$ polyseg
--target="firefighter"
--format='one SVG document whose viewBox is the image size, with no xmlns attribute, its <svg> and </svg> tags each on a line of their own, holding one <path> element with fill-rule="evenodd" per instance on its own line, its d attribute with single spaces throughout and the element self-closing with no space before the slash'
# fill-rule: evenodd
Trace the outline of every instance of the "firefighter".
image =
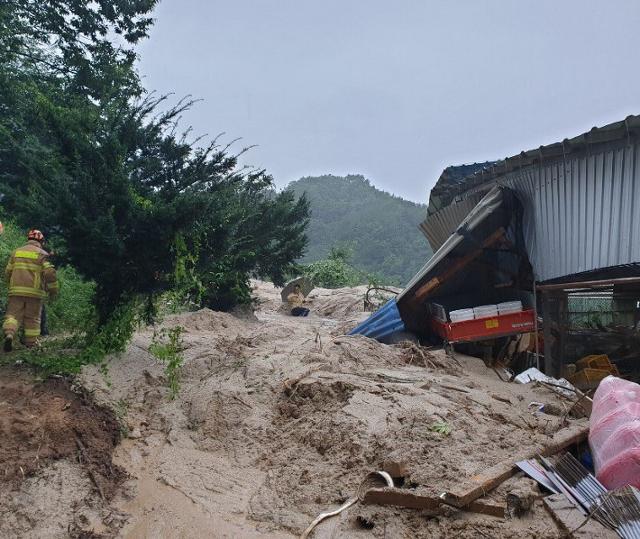
<svg viewBox="0 0 640 539">
<path fill-rule="evenodd" d="M 12 253 L 5 271 L 9 296 L 3 328 L 5 337 L 4 350 L 9 353 L 12 349 L 14 338 L 21 324 L 24 328 L 25 345 L 32 348 L 40 335 L 40 319 L 44 298 L 48 295 L 52 300 L 56 297 L 58 290 L 58 284 L 55 270 L 53 266 L 48 260 L 48 253 L 43 249 L 44 235 L 38 230 L 31 230 L 28 234 L 28 243 Z"/>
</svg>

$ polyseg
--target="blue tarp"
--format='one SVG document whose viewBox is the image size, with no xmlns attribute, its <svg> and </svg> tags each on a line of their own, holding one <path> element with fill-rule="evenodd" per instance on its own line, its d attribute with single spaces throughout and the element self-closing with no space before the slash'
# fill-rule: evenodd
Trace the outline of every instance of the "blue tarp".
<svg viewBox="0 0 640 539">
<path fill-rule="evenodd" d="M 405 325 L 400 316 L 395 299 L 392 299 L 362 323 L 350 332 L 349 335 L 353 335 L 360 334 L 383 342 L 389 338 L 396 332 L 405 331 Z"/>
</svg>

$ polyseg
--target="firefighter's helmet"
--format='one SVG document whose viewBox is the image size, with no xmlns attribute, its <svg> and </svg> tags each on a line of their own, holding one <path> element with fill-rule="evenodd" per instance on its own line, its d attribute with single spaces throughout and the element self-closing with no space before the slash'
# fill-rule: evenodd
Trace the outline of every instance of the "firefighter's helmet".
<svg viewBox="0 0 640 539">
<path fill-rule="evenodd" d="M 34 240 L 39 242 L 42 243 L 44 242 L 44 237 L 43 233 L 39 230 L 35 229 L 33 229 L 28 232 L 28 240 Z"/>
</svg>

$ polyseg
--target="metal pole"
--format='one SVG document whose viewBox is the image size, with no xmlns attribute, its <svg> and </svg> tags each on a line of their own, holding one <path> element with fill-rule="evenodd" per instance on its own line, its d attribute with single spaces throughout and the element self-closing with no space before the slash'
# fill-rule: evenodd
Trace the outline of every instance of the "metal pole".
<svg viewBox="0 0 640 539">
<path fill-rule="evenodd" d="M 535 349 L 535 356 L 536 368 L 540 371 L 539 348 L 538 325 L 538 314 L 537 291 L 537 284 L 534 280 L 533 294 L 534 298 L 534 327 Z"/>
<path fill-rule="evenodd" d="M 568 290 L 584 288 L 592 288 L 605 287 L 614 285 L 635 284 L 640 284 L 640 277 L 630 277 L 626 278 L 622 278 L 602 280 L 565 283 L 541 285 L 537 286 L 541 291 L 548 290 Z"/>
</svg>

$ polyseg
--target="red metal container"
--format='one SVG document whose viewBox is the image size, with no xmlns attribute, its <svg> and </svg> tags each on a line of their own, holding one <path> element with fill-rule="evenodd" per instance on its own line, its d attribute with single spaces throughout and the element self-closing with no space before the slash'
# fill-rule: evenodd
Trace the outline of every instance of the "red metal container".
<svg viewBox="0 0 640 539">
<path fill-rule="evenodd" d="M 434 318 L 429 319 L 430 329 L 446 341 L 450 343 L 478 341 L 522 333 L 528 333 L 534 331 L 535 310 L 525 310 L 520 312 L 453 323 L 449 322 L 443 322 Z"/>
</svg>

